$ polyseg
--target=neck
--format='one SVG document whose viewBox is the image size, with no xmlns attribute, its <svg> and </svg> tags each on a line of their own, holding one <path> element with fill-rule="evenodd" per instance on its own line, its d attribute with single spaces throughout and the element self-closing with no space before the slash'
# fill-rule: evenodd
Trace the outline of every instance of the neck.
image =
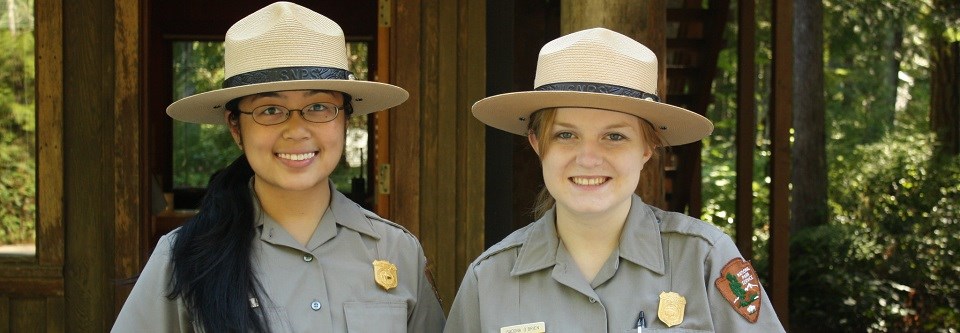
<svg viewBox="0 0 960 333">
<path fill-rule="evenodd" d="M 266 182 L 255 179 L 254 188 L 260 203 L 261 209 L 273 219 L 301 244 L 306 245 L 330 204 L 331 198 L 331 192 L 327 182 L 321 182 L 319 186 L 300 191 L 292 191 L 272 186 Z"/>
<path fill-rule="evenodd" d="M 580 269 L 587 281 L 592 281 L 603 265 L 613 252 L 619 245 L 620 238 L 631 204 L 631 200 L 627 200 L 624 204 L 618 205 L 607 211 L 588 214 L 581 214 L 567 210 L 560 206 L 556 207 L 556 224 L 558 236 L 563 242 L 565 247 Z"/>
</svg>

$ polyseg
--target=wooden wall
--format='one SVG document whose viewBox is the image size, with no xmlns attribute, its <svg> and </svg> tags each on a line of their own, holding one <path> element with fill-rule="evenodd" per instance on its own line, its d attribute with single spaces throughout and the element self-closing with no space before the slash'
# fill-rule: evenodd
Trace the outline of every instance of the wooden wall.
<svg viewBox="0 0 960 333">
<path fill-rule="evenodd" d="M 484 126 L 470 114 L 470 105 L 485 96 L 485 0 L 396 0 L 391 37 L 391 67 L 394 83 L 411 92 L 410 100 L 389 112 L 391 128 L 390 142 L 392 173 L 390 218 L 418 235 L 431 265 L 437 288 L 448 310 L 466 268 L 472 260 L 482 252 L 484 239 Z"/>
</svg>

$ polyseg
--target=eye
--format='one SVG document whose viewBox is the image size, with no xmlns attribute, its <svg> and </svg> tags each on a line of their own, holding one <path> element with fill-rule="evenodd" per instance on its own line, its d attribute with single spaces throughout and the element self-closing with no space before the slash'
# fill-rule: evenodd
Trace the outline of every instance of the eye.
<svg viewBox="0 0 960 333">
<path fill-rule="evenodd" d="M 627 137 L 619 133 L 611 133 L 607 135 L 607 138 L 612 141 L 622 141 L 627 139 Z"/>
<path fill-rule="evenodd" d="M 555 134 L 555 138 L 562 140 L 567 140 L 572 139 L 574 138 L 574 134 L 570 132 L 564 132 L 566 131 L 562 132 L 559 132 Z"/>
<path fill-rule="evenodd" d="M 333 109 L 325 103 L 314 103 L 304 108 L 305 111 L 312 112 L 322 112 L 330 110 L 331 109 Z"/>
<path fill-rule="evenodd" d="M 263 106 L 259 108 L 258 107 L 257 114 L 267 116 L 274 116 L 281 115 L 284 113 L 282 109 L 280 107 L 276 106 L 269 105 L 267 106 Z"/>
</svg>

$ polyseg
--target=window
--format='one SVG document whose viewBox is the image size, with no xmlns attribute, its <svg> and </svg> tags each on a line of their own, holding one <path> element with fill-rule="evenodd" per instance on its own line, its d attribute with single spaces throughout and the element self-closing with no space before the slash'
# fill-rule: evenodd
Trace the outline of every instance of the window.
<svg viewBox="0 0 960 333">
<path fill-rule="evenodd" d="M 225 167 L 240 154 L 231 137 L 227 127 L 218 125 L 195 124 L 173 121 L 172 163 L 174 207 L 178 209 L 195 209 L 211 176 L 218 170 Z M 181 41 L 173 43 L 173 100 L 219 88 L 224 80 L 223 63 L 223 42 Z M 368 129 L 368 116 L 352 116 L 348 122 L 345 152 L 339 165 L 330 177 L 340 190 L 361 204 L 368 202 L 369 188 L 368 164 L 370 153 L 367 142 L 370 135 Z M 347 44 L 350 69 L 358 79 L 366 80 L 368 76 L 368 44 L 363 42 L 351 42 Z"/>
<path fill-rule="evenodd" d="M 12 0 L 4 2 L 0 17 L 0 255 L 32 256 L 35 252 L 37 211 L 36 196 L 36 175 L 37 159 L 36 138 L 35 57 L 33 0 Z"/>
</svg>

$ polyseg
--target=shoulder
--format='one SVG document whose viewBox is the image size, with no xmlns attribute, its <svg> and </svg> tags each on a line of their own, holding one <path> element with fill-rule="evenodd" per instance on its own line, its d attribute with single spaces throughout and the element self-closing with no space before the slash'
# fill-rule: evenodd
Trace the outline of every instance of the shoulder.
<svg viewBox="0 0 960 333">
<path fill-rule="evenodd" d="M 419 248 L 419 242 L 415 235 L 403 226 L 384 218 L 373 212 L 363 208 L 358 205 L 358 208 L 373 231 L 383 240 L 392 240 L 408 242 L 414 242 Z"/>
<path fill-rule="evenodd" d="M 471 266 L 476 266 L 485 261 L 498 259 L 496 258 L 500 257 L 508 256 L 514 260 L 517 256 L 516 252 L 528 238 L 531 232 L 540 222 L 533 222 L 513 232 L 506 237 L 483 252 L 474 262 Z"/>
<path fill-rule="evenodd" d="M 655 207 L 649 206 L 660 223 L 661 235 L 676 235 L 689 237 L 701 240 L 713 246 L 730 239 L 722 230 L 720 230 L 717 226 L 681 213 L 665 211 Z"/>
</svg>

